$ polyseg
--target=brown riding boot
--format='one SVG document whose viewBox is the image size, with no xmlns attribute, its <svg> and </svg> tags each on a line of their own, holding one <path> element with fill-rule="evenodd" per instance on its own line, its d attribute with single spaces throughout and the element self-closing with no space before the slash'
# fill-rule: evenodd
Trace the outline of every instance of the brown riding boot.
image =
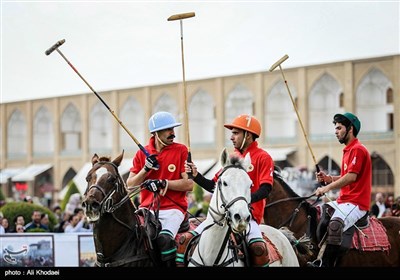
<svg viewBox="0 0 400 280">
<path fill-rule="evenodd" d="M 261 239 L 251 239 L 249 243 L 249 249 L 251 261 L 251 265 L 254 267 L 263 267 L 268 266 L 270 261 L 267 246 L 265 242 Z"/>
<path fill-rule="evenodd" d="M 185 253 L 186 250 L 189 243 L 194 236 L 198 235 L 198 233 L 194 231 L 190 231 L 182 234 L 179 238 L 177 251 L 176 256 L 176 266 L 179 267 L 184 267 L 185 265 L 184 257 Z"/>
</svg>

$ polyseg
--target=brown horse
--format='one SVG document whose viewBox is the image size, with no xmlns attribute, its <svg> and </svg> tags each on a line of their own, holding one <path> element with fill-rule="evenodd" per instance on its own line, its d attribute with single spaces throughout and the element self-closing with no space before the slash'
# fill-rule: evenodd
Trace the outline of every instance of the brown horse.
<svg viewBox="0 0 400 280">
<path fill-rule="evenodd" d="M 266 224 L 279 228 L 285 226 L 295 234 L 296 239 L 305 235 L 311 238 L 313 246 L 313 255 L 298 255 L 300 265 L 305 266 L 308 261 L 316 260 L 319 250 L 317 239 L 318 212 L 316 208 L 306 200 L 312 196 L 306 197 L 301 197 L 296 194 L 284 180 L 278 171 L 274 171 L 274 182 L 271 193 L 268 198 L 267 205 L 264 212 L 264 220 Z M 338 263 L 338 266 L 349 267 L 384 267 L 382 266 L 400 267 L 400 219 L 397 217 L 385 217 L 379 219 L 386 231 L 390 245 L 390 250 L 372 251 L 367 251 L 352 249 L 348 250 Z"/>
<path fill-rule="evenodd" d="M 150 249 L 151 245 L 151 236 L 140 223 L 140 218 L 135 209 L 132 203 L 124 182 L 118 171 L 118 167 L 123 159 L 123 153 L 111 162 L 110 158 L 102 157 L 100 159 L 96 153 L 92 158 L 92 169 L 88 172 L 87 179 L 88 185 L 84 196 L 84 200 L 82 204 L 86 211 L 86 214 L 90 222 L 94 224 L 93 232 L 95 248 L 97 257 L 96 266 L 133 266 L 138 267 L 155 266 L 159 265 L 159 253 L 155 253 Z"/>
</svg>

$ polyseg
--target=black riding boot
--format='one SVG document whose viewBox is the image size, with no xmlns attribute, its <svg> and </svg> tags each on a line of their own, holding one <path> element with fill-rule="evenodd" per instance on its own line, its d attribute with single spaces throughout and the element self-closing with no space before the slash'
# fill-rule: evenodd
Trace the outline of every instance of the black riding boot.
<svg viewBox="0 0 400 280">
<path fill-rule="evenodd" d="M 157 242 L 161 255 L 162 266 L 167 267 L 176 267 L 176 265 L 175 261 L 177 248 L 176 247 L 176 243 L 171 232 L 167 230 L 162 230 L 159 235 L 157 239 Z"/>
<path fill-rule="evenodd" d="M 340 250 L 340 246 L 342 242 L 342 238 L 344 223 L 340 218 L 334 217 L 330 222 L 328 228 L 328 236 L 326 240 L 327 245 L 326 246 L 325 251 L 321 260 L 316 260 L 312 262 L 308 262 L 306 266 L 313 267 L 335 267 L 336 261 L 339 256 Z"/>
</svg>

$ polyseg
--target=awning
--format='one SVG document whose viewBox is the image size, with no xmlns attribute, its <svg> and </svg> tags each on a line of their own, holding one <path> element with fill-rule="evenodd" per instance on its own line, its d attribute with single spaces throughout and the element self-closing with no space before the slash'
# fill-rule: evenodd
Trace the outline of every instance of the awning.
<svg viewBox="0 0 400 280">
<path fill-rule="evenodd" d="M 4 184 L 8 182 L 8 179 L 18 174 L 24 170 L 24 168 L 6 168 L 0 171 L 0 184 Z"/>
<path fill-rule="evenodd" d="M 12 181 L 15 182 L 21 182 L 34 181 L 36 176 L 37 176 L 53 167 L 52 166 L 52 164 L 33 164 L 28 167 L 21 172 L 16 175 L 12 177 Z"/>
<path fill-rule="evenodd" d="M 290 148 L 265 148 L 264 150 L 268 152 L 271 156 L 274 161 L 284 161 L 288 158 L 286 157 L 297 150 L 297 149 L 293 147 L 288 147 Z"/>
<path fill-rule="evenodd" d="M 88 173 L 92 167 L 92 162 L 88 162 L 83 165 L 83 166 L 78 172 L 72 180 L 76 185 L 81 194 L 84 194 L 85 191 L 87 186 L 86 177 Z M 123 159 L 118 169 L 121 176 L 122 176 L 127 173 L 132 166 L 132 159 Z M 65 195 L 63 192 L 65 188 L 64 188 L 59 195 L 59 196 L 63 194 Z"/>
<path fill-rule="evenodd" d="M 73 179 L 72 179 L 81 194 L 84 194 L 85 191 L 87 186 L 86 177 L 92 166 L 92 162 L 88 162 L 83 165 L 83 166 L 74 177 Z"/>
</svg>

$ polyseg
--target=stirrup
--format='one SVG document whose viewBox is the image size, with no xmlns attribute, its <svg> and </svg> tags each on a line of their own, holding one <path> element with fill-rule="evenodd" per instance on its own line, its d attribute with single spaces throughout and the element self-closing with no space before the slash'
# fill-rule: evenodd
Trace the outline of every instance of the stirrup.
<svg viewBox="0 0 400 280">
<path fill-rule="evenodd" d="M 322 267 L 322 261 L 321 259 L 317 259 L 311 262 L 307 262 L 307 267 Z"/>
</svg>

